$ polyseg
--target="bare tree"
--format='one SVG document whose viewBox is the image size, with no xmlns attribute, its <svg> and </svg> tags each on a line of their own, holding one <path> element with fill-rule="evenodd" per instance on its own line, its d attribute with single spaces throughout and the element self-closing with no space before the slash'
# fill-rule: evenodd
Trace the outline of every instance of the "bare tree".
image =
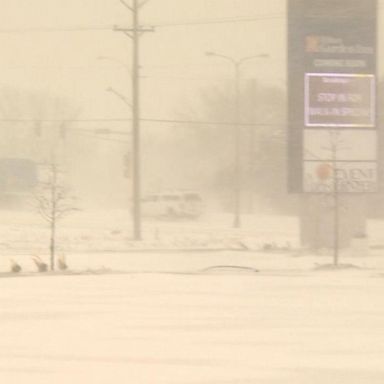
<svg viewBox="0 0 384 384">
<path fill-rule="evenodd" d="M 179 120 L 191 123 L 170 125 L 157 135 L 143 132 L 144 147 L 143 154 L 143 166 L 147 177 L 145 181 L 156 180 L 158 185 L 162 185 L 162 176 L 168 187 L 179 186 L 201 190 L 211 193 L 227 205 L 229 210 L 234 202 L 233 186 L 235 178 L 234 143 L 234 131 L 233 126 L 235 111 L 235 99 L 232 82 L 228 83 L 223 82 L 217 86 L 203 88 L 196 103 L 180 108 Z M 253 78 L 241 81 L 239 128 L 241 132 L 240 170 L 242 195 L 242 211 L 253 212 L 253 200 L 259 199 L 272 208 L 289 211 L 295 210 L 295 197 L 286 195 L 286 154 L 284 138 L 285 116 L 285 103 L 284 92 L 278 87 L 264 85 Z"/>
<path fill-rule="evenodd" d="M 74 205 L 74 198 L 69 193 L 69 189 L 64 185 L 61 171 L 58 165 L 54 161 L 46 166 L 46 180 L 41 181 L 35 193 L 35 198 L 39 215 L 49 223 L 50 233 L 50 241 L 49 245 L 50 255 L 50 269 L 55 270 L 56 238 L 58 221 L 68 214 L 78 210 Z"/>
</svg>

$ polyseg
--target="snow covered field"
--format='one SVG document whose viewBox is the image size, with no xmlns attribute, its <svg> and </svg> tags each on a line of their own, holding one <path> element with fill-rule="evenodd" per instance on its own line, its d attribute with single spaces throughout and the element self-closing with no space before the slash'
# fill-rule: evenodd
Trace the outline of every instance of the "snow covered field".
<svg viewBox="0 0 384 384">
<path fill-rule="evenodd" d="M 199 220 L 166 220 L 144 219 L 142 227 L 143 237 L 142 244 L 131 242 L 132 224 L 128 211 L 120 210 L 110 211 L 90 211 L 80 212 L 68 217 L 59 225 L 57 237 L 59 249 L 67 253 L 81 251 L 130 250 L 130 248 L 161 248 L 165 249 L 174 248 L 225 248 L 240 240 L 248 240 L 255 245 L 273 241 L 284 244 L 288 241 L 293 245 L 297 244 L 298 234 L 298 226 L 297 219 L 292 217 L 244 216 L 242 229 L 236 229 L 232 228 L 233 215 L 215 215 L 204 217 Z M 38 216 L 31 212 L 1 211 L 0 216 L 0 252 L 14 254 L 47 253 L 49 234 L 46 223 Z"/>
<path fill-rule="evenodd" d="M 85 211 L 74 214 L 60 224 L 57 236 L 57 254 L 66 256 L 69 265 L 73 270 L 96 269 L 110 269 L 120 271 L 188 271 L 219 264 L 243 263 L 257 268 L 261 266 L 268 269 L 311 269 L 316 264 L 331 262 L 331 255 L 302 255 L 298 252 L 299 240 L 299 229 L 297 217 L 268 216 L 256 215 L 242 217 L 242 228 L 236 229 L 232 228 L 233 215 L 208 215 L 197 221 L 189 221 L 143 220 L 143 242 L 132 242 L 131 222 L 127 212 L 120 210 L 112 211 Z M 31 257 L 37 254 L 47 261 L 48 256 L 49 233 L 46 225 L 36 214 L 25 212 L 2 211 L 0 225 L 0 274 L 9 271 L 11 258 L 22 264 L 23 271 L 33 273 L 36 269 Z M 384 221 L 368 221 L 368 238 L 371 249 L 360 257 L 350 257 L 357 254 L 349 250 L 341 250 L 342 261 L 368 268 L 384 268 Z M 283 258 L 275 254 L 260 252 L 265 244 L 274 244 L 281 249 Z M 244 246 L 250 251 L 244 253 Z"/>
<path fill-rule="evenodd" d="M 99 216 L 82 216 L 64 223 L 60 230 L 61 246 L 72 272 L 84 274 L 54 275 L 36 273 L 30 258 L 31 254 L 38 253 L 45 257 L 46 229 L 32 216 L 3 215 L 1 227 L 0 290 L 0 383 L 25 384 L 65 383 L 194 384 L 276 384 L 284 383 L 305 384 L 381 384 L 384 380 L 384 308 L 381 304 L 384 286 L 384 229 L 381 221 L 369 223 L 370 242 L 377 247 L 359 258 L 343 251 L 341 262 L 361 267 L 341 270 L 320 270 L 316 267 L 332 262 L 330 255 L 308 255 L 294 250 L 298 240 L 297 221 L 293 218 L 246 218 L 242 230 L 230 229 L 230 218 L 200 222 L 145 222 L 144 247 L 128 240 L 127 220 L 117 213 L 100 220 Z M 274 253 L 259 251 L 264 242 L 274 242 L 279 245 L 292 244 L 293 249 Z M 10 256 L 23 264 L 23 274 L 12 277 L 8 274 Z M 238 242 L 244 242 L 254 248 L 246 251 L 239 249 Z M 213 266 L 240 266 L 244 268 L 208 268 Z M 162 251 L 153 250 L 161 244 Z"/>
<path fill-rule="evenodd" d="M 384 308 L 381 304 L 384 285 L 384 278 L 370 271 L 350 270 L 346 271 L 321 271 L 302 273 L 234 273 L 189 275 L 171 274 L 138 274 L 26 277 L 0 279 L 0 382 L 14 384 L 73 383 L 92 384 L 96 383 L 239 384 L 287 383 L 378 384 L 384 381 L 383 355 L 384 351 Z"/>
</svg>

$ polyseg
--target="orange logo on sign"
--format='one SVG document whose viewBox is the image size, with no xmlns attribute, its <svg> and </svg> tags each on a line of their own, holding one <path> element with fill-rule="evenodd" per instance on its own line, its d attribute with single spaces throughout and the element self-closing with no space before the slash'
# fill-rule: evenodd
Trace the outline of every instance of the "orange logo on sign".
<svg viewBox="0 0 384 384">
<path fill-rule="evenodd" d="M 319 50 L 319 40 L 318 36 L 307 36 L 306 39 L 306 52 L 318 52 Z"/>
<path fill-rule="evenodd" d="M 333 168 L 331 164 L 325 163 L 321 163 L 316 169 L 316 174 L 318 178 L 319 179 L 323 181 L 324 181 L 330 178 L 332 174 Z"/>
</svg>

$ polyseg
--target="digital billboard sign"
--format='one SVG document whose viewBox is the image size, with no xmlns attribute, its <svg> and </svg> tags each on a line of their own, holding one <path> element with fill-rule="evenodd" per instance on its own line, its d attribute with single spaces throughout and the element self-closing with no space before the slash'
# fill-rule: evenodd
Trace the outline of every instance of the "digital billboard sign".
<svg viewBox="0 0 384 384">
<path fill-rule="evenodd" d="M 372 192 L 377 190 L 377 150 L 373 150 L 374 156 L 367 159 L 365 150 L 361 144 L 369 135 L 369 143 L 377 149 L 376 94 L 376 38 L 377 0 L 288 0 L 288 167 L 289 192 L 310 192 L 331 191 L 330 181 L 320 177 L 316 168 L 322 164 L 332 164 L 332 177 L 340 178 L 344 175 L 344 187 L 340 186 L 339 192 Z M 338 132 L 341 138 L 335 145 L 333 132 Z M 354 174 L 353 182 L 346 181 L 346 175 Z M 367 169 L 372 171 L 369 181 L 364 175 L 369 175 Z M 317 153 L 316 159 L 307 155 L 310 153 Z M 354 169 L 352 173 L 342 172 L 346 169 Z M 359 172 L 357 164 L 365 164 Z M 321 137 L 321 142 L 311 139 L 315 137 Z M 359 184 L 356 175 L 361 179 Z"/>
<path fill-rule="evenodd" d="M 375 83 L 373 75 L 363 74 L 305 73 L 305 127 L 375 127 Z"/>
</svg>

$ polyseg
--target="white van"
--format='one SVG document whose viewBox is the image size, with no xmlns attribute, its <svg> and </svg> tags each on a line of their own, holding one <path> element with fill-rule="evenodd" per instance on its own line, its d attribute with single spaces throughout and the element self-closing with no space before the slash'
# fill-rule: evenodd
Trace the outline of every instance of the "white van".
<svg viewBox="0 0 384 384">
<path fill-rule="evenodd" d="M 203 212 L 203 201 L 199 193 L 191 191 L 171 191 L 169 192 L 155 193 L 146 195 L 142 200 L 142 212 L 144 216 L 161 217 L 171 217 L 198 218 Z"/>
</svg>

